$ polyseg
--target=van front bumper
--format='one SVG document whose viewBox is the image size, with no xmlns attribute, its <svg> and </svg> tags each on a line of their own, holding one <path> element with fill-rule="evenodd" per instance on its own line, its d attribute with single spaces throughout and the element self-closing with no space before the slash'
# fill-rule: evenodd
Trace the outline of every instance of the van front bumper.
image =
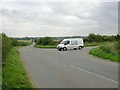
<svg viewBox="0 0 120 90">
<path fill-rule="evenodd" d="M 57 48 L 58 50 L 63 49 L 63 47 L 58 46 Z"/>
</svg>

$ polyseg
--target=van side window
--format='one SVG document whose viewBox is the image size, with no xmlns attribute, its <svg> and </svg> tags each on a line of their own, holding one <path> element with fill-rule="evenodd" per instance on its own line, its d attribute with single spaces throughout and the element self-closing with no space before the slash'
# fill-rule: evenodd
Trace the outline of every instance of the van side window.
<svg viewBox="0 0 120 90">
<path fill-rule="evenodd" d="M 63 41 L 65 42 L 61 42 L 66 45 L 71 43 L 69 42 L 71 41 Z"/>
<path fill-rule="evenodd" d="M 70 41 L 67 41 L 67 44 L 70 44 Z"/>
<path fill-rule="evenodd" d="M 76 41 L 71 41 L 71 45 L 78 45 L 78 42 Z"/>
</svg>

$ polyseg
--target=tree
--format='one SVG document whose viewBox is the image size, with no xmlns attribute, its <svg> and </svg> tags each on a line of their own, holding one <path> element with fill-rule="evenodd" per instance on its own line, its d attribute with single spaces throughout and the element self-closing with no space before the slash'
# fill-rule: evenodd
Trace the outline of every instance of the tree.
<svg viewBox="0 0 120 90">
<path fill-rule="evenodd" d="M 46 45 L 50 45 L 53 41 L 50 37 L 46 37 L 44 38 L 40 38 L 36 41 L 36 45 L 41 45 L 45 46 Z"/>
</svg>

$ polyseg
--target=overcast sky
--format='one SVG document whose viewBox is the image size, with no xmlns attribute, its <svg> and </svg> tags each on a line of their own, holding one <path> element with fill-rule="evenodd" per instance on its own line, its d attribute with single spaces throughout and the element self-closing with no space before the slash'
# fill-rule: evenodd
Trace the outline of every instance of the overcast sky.
<svg viewBox="0 0 120 90">
<path fill-rule="evenodd" d="M 56 2 L 52 0 L 52 1 L 45 0 L 44 2 L 39 2 L 34 0 L 34 2 L 31 0 L 29 2 L 26 0 L 19 2 L 16 0 L 2 0 L 4 1 L 0 3 L 0 13 L 1 11 L 0 20 L 1 20 L 0 25 L 2 25 L 1 31 L 0 32 L 4 32 L 5 33 L 9 36 L 15 37 L 34 36 L 85 36 L 89 34 L 89 33 L 93 33 L 107 35 L 116 35 L 118 32 L 118 2 L 97 2 L 97 0 L 90 0 L 90 2 L 83 2 L 75 0 L 66 1 L 62 2 L 63 1 Z"/>
</svg>

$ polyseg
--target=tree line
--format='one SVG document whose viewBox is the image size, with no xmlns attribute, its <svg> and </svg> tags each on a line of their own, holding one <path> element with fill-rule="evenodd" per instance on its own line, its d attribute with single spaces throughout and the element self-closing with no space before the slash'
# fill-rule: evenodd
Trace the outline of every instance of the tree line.
<svg viewBox="0 0 120 90">
<path fill-rule="evenodd" d="M 98 34 L 90 33 L 89 36 L 88 36 L 84 38 L 83 39 L 85 43 L 97 43 L 106 42 L 119 41 L 120 39 L 120 35 L 119 34 L 115 36 L 107 36 Z M 63 39 L 59 40 L 54 40 L 50 37 L 41 37 L 43 38 L 39 38 L 35 39 L 36 45 L 44 45 L 42 46 L 49 45 L 57 45 L 59 43 L 61 43 L 59 42 Z M 70 38 L 70 37 L 69 36 L 69 38 Z"/>
<path fill-rule="evenodd" d="M 19 42 L 15 39 L 14 38 L 10 38 L 3 33 L 2 34 L 2 59 L 4 60 L 8 53 L 10 49 L 14 46 L 24 46 L 29 45 L 23 42 Z M 103 36 L 99 34 L 90 33 L 88 37 L 83 38 L 84 42 L 86 43 L 87 42 L 91 43 L 96 42 L 97 43 L 102 42 L 106 42 L 119 41 L 120 39 L 120 35 L 118 34 L 115 36 L 107 36 L 103 35 Z M 42 46 L 49 45 L 58 45 L 56 44 L 60 43 L 61 40 L 54 40 L 50 37 L 41 37 L 43 38 L 38 38 L 34 40 L 36 43 L 36 45 L 44 45 Z"/>
<path fill-rule="evenodd" d="M 120 39 L 120 35 L 118 34 L 115 36 L 111 35 L 113 36 L 109 36 L 103 35 L 103 36 L 99 34 L 90 33 L 88 37 L 84 38 L 85 43 L 86 42 L 91 42 L 89 43 L 96 42 L 106 42 L 119 41 Z"/>
<path fill-rule="evenodd" d="M 52 38 L 50 37 L 44 37 L 36 39 L 35 38 L 36 45 L 44 45 L 42 46 L 51 45 L 56 45 L 60 42 L 58 41 L 52 40 Z"/>
</svg>

